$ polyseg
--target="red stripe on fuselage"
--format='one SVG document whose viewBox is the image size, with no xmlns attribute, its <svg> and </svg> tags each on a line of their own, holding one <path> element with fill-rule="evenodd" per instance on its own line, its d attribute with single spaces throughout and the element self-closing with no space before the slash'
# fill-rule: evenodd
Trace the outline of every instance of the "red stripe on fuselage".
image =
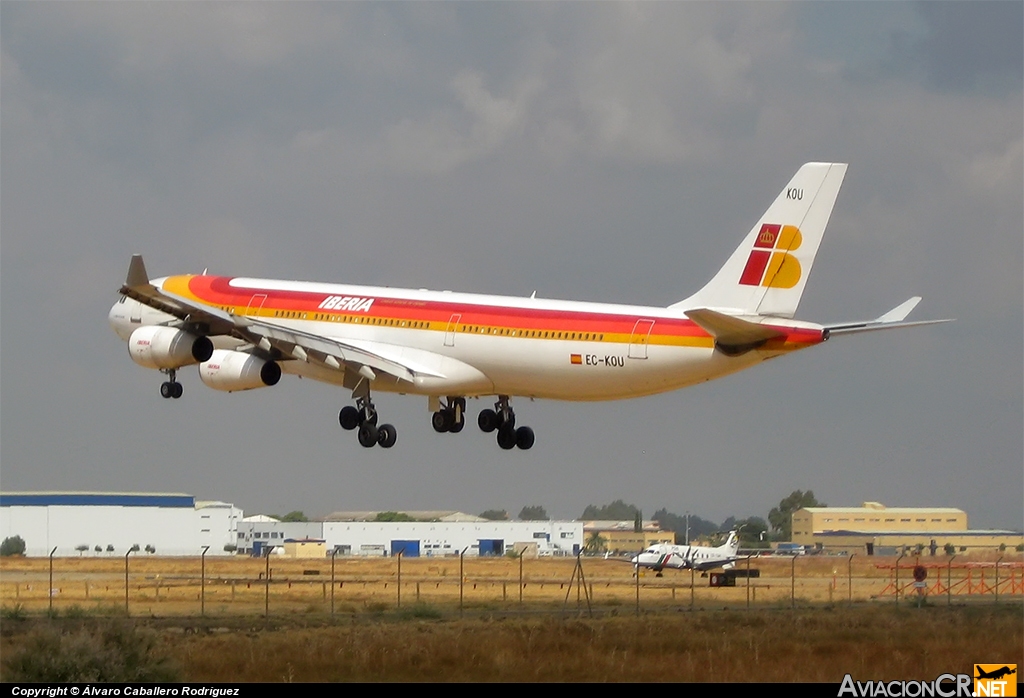
<svg viewBox="0 0 1024 698">
<path fill-rule="evenodd" d="M 441 323 L 448 323 L 453 315 L 460 315 L 459 324 L 558 332 L 631 334 L 640 315 L 606 313 L 571 310 L 513 307 L 456 302 L 395 298 L 377 295 L 357 296 L 374 300 L 367 311 L 324 309 L 319 307 L 329 296 L 342 294 L 337 292 L 267 289 L 254 287 L 244 288 L 231 286 L 232 277 L 193 276 L 189 278 L 188 287 L 199 301 L 215 306 L 227 306 L 246 309 L 254 296 L 267 296 L 261 305 L 264 310 L 280 310 L 306 313 L 309 320 L 314 319 L 313 314 L 361 316 Z M 687 318 L 650 317 L 655 321 L 649 337 L 709 337 L 705 331 Z M 817 330 L 782 327 L 788 336 L 773 343 L 814 344 L 821 342 L 821 332 Z"/>
</svg>

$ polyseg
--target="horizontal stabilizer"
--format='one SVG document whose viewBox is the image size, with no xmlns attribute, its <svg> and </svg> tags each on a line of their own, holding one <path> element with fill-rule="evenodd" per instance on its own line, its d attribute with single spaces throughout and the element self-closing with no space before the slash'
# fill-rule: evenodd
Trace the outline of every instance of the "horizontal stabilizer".
<svg viewBox="0 0 1024 698">
<path fill-rule="evenodd" d="M 947 319 L 907 322 L 903 322 L 905 319 L 921 300 L 920 296 L 915 296 L 877 318 L 873 320 L 826 325 L 825 328 L 831 336 L 905 327 L 928 325 L 949 322 L 953 319 Z"/>
<path fill-rule="evenodd" d="M 785 333 L 770 327 L 705 308 L 684 311 L 686 315 L 715 339 L 715 346 L 725 354 L 732 356 L 754 349 L 775 338 L 784 337 Z"/>
</svg>

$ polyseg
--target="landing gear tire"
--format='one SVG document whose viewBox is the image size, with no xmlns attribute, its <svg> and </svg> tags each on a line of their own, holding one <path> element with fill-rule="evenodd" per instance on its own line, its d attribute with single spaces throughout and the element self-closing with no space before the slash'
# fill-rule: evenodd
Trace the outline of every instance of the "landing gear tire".
<svg viewBox="0 0 1024 698">
<path fill-rule="evenodd" d="M 368 421 L 366 421 L 359 427 L 358 434 L 358 441 L 363 447 L 370 448 L 377 444 L 379 436 L 379 431 L 376 426 Z"/>
<path fill-rule="evenodd" d="M 377 428 L 377 442 L 382 448 L 389 449 L 396 443 L 397 435 L 395 427 L 390 424 L 384 424 Z"/>
<path fill-rule="evenodd" d="M 488 408 L 481 411 L 478 418 L 478 427 L 485 433 L 490 433 L 496 430 L 500 425 L 499 418 L 494 410 Z"/>
<path fill-rule="evenodd" d="M 457 433 L 461 432 L 465 424 L 464 420 L 460 422 L 454 422 L 448 431 L 452 433 Z"/>
<path fill-rule="evenodd" d="M 517 440 L 517 435 L 515 429 L 507 423 L 498 428 L 497 438 L 497 442 L 500 448 L 504 450 L 511 450 L 516 446 Z"/>
<path fill-rule="evenodd" d="M 522 450 L 528 450 L 535 444 L 535 436 L 531 427 L 523 426 L 516 429 L 516 446 Z"/>
<path fill-rule="evenodd" d="M 453 412 L 448 409 L 442 409 L 433 413 L 431 421 L 433 427 L 436 432 L 441 433 L 451 431 L 455 421 Z"/>
<path fill-rule="evenodd" d="M 359 411 L 356 407 L 350 405 L 343 408 L 342 409 L 339 414 L 339 421 L 342 428 L 346 430 L 351 430 L 355 429 L 360 425 L 361 419 L 361 415 Z"/>
<path fill-rule="evenodd" d="M 183 387 L 179 382 L 166 381 L 160 385 L 160 394 L 164 399 L 172 398 L 176 399 L 181 397 L 183 393 Z"/>
</svg>

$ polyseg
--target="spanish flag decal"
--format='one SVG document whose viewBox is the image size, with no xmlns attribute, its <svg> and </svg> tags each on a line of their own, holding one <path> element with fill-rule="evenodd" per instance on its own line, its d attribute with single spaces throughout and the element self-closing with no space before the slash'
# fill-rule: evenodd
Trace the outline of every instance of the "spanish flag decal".
<svg viewBox="0 0 1024 698">
<path fill-rule="evenodd" d="M 576 365 L 582 365 L 582 358 L 581 354 L 571 354 L 571 364 Z"/>
</svg>

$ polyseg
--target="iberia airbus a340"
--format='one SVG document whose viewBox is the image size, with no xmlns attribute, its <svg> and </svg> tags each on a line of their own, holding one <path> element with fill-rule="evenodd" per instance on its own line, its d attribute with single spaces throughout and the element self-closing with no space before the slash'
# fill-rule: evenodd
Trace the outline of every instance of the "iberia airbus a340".
<svg viewBox="0 0 1024 698">
<path fill-rule="evenodd" d="M 521 397 L 579 401 L 623 399 L 668 391 L 727 375 L 768 359 L 819 344 L 835 335 L 927 323 L 903 321 L 921 298 L 914 297 L 873 321 L 826 326 L 793 319 L 848 165 L 812 162 L 802 166 L 714 278 L 695 295 L 664 308 L 480 295 L 207 275 L 182 275 L 150 280 L 140 255 L 133 255 L 119 301 L 110 309 L 109 320 L 136 363 L 168 375 L 159 392 L 165 398 L 181 397 L 176 371 L 197 363 L 201 380 L 209 387 L 231 392 L 275 385 L 285 373 L 333 383 L 350 390 L 354 403 L 340 410 L 341 427 L 357 431 L 361 446 L 391 448 L 396 442 L 395 426 L 380 423 L 372 397 L 374 390 L 426 395 L 436 432 L 460 432 L 465 424 L 466 397 L 496 396 L 494 407 L 481 410 L 477 423 L 484 432 L 495 432 L 502 449 L 530 449 L 535 439 L 532 428 L 517 425 L 510 398 Z"/>
</svg>

